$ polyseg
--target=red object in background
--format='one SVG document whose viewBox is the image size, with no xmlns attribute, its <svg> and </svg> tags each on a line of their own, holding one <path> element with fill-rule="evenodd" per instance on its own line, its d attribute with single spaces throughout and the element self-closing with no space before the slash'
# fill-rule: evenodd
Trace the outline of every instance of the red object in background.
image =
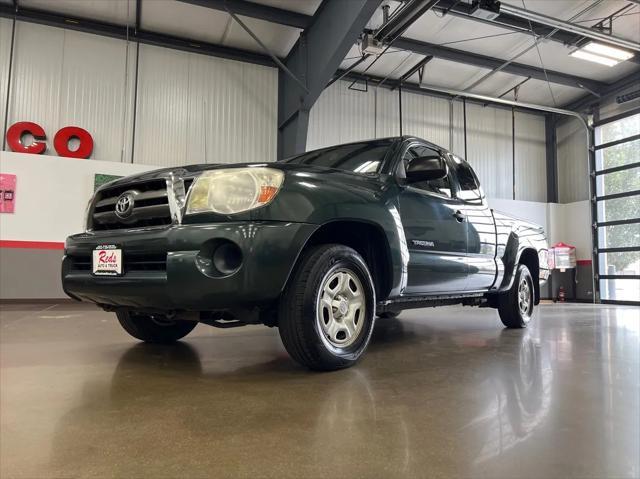
<svg viewBox="0 0 640 479">
<path fill-rule="evenodd" d="M 6 139 L 11 151 L 20 153 L 41 154 L 45 152 L 47 147 L 45 142 L 46 138 L 46 134 L 43 128 L 38 124 L 31 122 L 17 122 L 7 129 Z M 54 148 L 59 156 L 65 157 L 85 159 L 89 158 L 92 153 L 94 144 L 93 138 L 89 132 L 79 127 L 73 126 L 69 126 L 60 129 L 54 137 Z M 25 134 L 31 134 L 36 141 L 27 146 L 20 141 Z M 79 142 L 79 148 L 75 150 L 69 150 L 69 141 L 76 138 Z"/>
<path fill-rule="evenodd" d="M 44 129 L 37 124 L 32 122 L 17 122 L 10 127 L 7 131 L 6 139 L 9 146 L 13 152 L 37 154 L 42 154 L 46 149 L 46 143 L 44 143 L 46 136 Z M 39 141 L 35 141 L 31 144 L 27 146 L 23 145 L 21 141 L 22 137 L 26 134 L 31 134 L 35 140 L 41 140 Z"/>
<path fill-rule="evenodd" d="M 559 288 L 558 301 L 561 302 L 565 302 L 566 296 L 564 288 L 562 286 Z"/>
<path fill-rule="evenodd" d="M 69 126 L 61 129 L 57 132 L 54 138 L 54 147 L 57 153 L 61 156 L 75 158 L 86 159 L 90 157 L 93 149 L 93 140 L 91 135 L 85 130 L 79 127 Z M 74 138 L 78 139 L 80 143 L 78 148 L 74 151 L 70 150 L 68 145 L 69 141 Z"/>
</svg>

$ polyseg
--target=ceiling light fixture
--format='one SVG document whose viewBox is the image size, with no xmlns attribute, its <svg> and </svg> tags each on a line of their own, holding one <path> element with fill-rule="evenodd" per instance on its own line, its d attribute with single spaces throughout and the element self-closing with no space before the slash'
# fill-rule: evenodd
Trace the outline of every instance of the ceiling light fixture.
<svg viewBox="0 0 640 479">
<path fill-rule="evenodd" d="M 611 67 L 616 65 L 622 61 L 628 60 L 634 56 L 634 54 L 628 51 L 591 41 L 582 47 L 570 53 L 570 56 L 597 63 Z"/>
</svg>

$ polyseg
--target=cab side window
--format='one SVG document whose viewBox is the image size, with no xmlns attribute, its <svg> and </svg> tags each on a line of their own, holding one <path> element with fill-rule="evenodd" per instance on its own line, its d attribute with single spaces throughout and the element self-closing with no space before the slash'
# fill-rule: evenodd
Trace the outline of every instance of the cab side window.
<svg viewBox="0 0 640 479">
<path fill-rule="evenodd" d="M 473 170 L 467 162 L 453 155 L 452 155 L 454 170 L 458 180 L 459 188 L 457 192 L 457 197 L 464 201 L 471 201 L 476 202 L 481 201 L 484 196 L 479 184 L 479 182 Z"/>
<path fill-rule="evenodd" d="M 436 180 L 432 180 L 413 183 L 410 186 L 427 192 L 450 198 L 452 197 L 452 192 L 450 178 L 448 174 L 446 177 Z M 398 168 L 398 176 L 402 178 L 406 177 L 406 170 L 412 160 L 419 157 L 432 156 L 441 156 L 439 152 L 436 150 L 423 146 L 416 145 L 408 149 L 403 158 L 403 159 Z"/>
</svg>

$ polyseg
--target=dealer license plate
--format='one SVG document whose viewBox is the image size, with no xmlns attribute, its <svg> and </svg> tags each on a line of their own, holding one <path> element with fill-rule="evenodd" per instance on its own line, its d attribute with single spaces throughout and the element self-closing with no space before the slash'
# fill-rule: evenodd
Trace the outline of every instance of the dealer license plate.
<svg viewBox="0 0 640 479">
<path fill-rule="evenodd" d="M 115 245 L 100 245 L 95 248 L 93 252 L 92 271 L 94 275 L 117 276 L 122 275 L 122 250 Z"/>
</svg>

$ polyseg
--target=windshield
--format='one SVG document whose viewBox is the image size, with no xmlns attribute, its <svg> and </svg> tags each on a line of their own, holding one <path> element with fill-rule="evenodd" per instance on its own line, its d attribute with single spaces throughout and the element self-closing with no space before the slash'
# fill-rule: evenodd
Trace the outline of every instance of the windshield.
<svg viewBox="0 0 640 479">
<path fill-rule="evenodd" d="M 384 139 L 336 146 L 308 152 L 297 156 L 282 160 L 284 163 L 304 164 L 332 168 L 349 171 L 362 174 L 371 174 L 379 172 L 386 155 L 394 141 L 393 139 Z"/>
</svg>

